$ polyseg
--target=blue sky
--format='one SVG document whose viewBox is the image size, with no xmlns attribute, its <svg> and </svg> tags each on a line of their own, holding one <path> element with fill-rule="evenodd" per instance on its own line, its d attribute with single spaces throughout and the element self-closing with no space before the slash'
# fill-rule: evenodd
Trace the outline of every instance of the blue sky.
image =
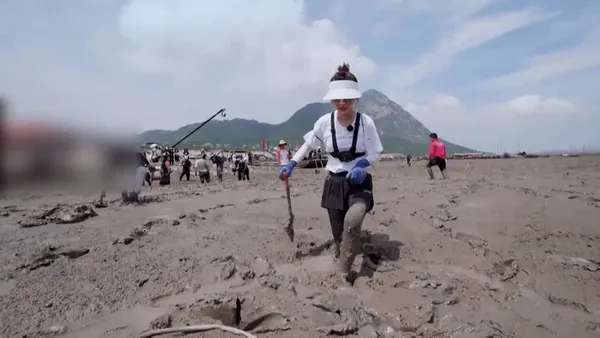
<svg viewBox="0 0 600 338">
<path fill-rule="evenodd" d="M 335 67 L 343 61 L 349 62 L 363 89 L 374 88 L 382 91 L 447 140 L 490 151 L 523 149 L 532 151 L 600 146 L 600 61 L 600 26 L 593 18 L 600 10 L 599 0 L 320 0 L 222 0 L 218 1 L 178 0 L 8 0 L 0 2 L 0 89 L 10 100 L 13 117 L 64 121 L 101 130 L 140 130 L 152 128 L 174 128 L 201 120 L 225 106 L 230 117 L 244 117 L 272 123 L 285 121 L 293 112 L 308 102 L 320 101 Z"/>
</svg>

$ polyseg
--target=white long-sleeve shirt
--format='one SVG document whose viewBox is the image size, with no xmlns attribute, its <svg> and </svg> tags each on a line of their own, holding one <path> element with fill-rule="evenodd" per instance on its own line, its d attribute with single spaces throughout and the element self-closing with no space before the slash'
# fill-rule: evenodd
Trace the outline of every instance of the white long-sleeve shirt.
<svg viewBox="0 0 600 338">
<path fill-rule="evenodd" d="M 361 113 L 361 118 L 356 146 L 356 152 L 360 153 L 364 151 L 365 155 L 350 162 L 343 162 L 328 154 L 334 151 L 333 147 L 331 129 L 331 112 L 324 115 L 315 122 L 313 129 L 303 136 L 305 142 L 292 159 L 299 163 L 312 150 L 316 149 L 320 146 L 328 155 L 327 170 L 333 173 L 346 172 L 351 170 L 359 160 L 366 158 L 372 166 L 380 159 L 383 149 L 380 139 L 373 120 L 367 115 Z M 346 127 L 342 126 L 337 119 L 337 111 L 335 111 L 334 121 L 338 150 L 342 152 L 350 149 L 353 137 L 353 132 L 348 131 Z"/>
</svg>

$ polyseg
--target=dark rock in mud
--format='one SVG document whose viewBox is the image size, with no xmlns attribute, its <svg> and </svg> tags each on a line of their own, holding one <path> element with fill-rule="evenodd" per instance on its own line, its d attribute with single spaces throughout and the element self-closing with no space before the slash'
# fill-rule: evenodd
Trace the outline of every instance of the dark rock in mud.
<svg viewBox="0 0 600 338">
<path fill-rule="evenodd" d="M 89 253 L 90 251 L 90 249 L 86 249 L 88 248 L 84 249 L 75 249 L 66 251 L 59 253 L 59 255 L 64 256 L 70 259 L 76 259 L 85 255 Z"/>
</svg>

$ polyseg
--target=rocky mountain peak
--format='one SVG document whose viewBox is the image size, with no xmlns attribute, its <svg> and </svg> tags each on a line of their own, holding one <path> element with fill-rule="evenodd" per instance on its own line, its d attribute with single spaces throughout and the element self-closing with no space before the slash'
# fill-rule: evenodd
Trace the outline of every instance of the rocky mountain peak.
<svg viewBox="0 0 600 338">
<path fill-rule="evenodd" d="M 381 136 L 400 137 L 413 141 L 427 141 L 428 137 L 429 131 L 426 127 L 398 104 L 390 99 L 384 94 L 374 89 L 369 89 L 363 93 L 362 97 L 359 101 L 358 106 L 358 111 L 364 112 L 373 118 L 377 123 L 379 132 Z"/>
</svg>

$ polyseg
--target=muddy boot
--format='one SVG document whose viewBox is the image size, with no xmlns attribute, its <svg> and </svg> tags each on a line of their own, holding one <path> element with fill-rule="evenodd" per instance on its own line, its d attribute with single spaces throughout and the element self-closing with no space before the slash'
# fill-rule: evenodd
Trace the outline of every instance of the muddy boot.
<svg viewBox="0 0 600 338">
<path fill-rule="evenodd" d="M 338 262 L 338 268 L 341 273 L 349 273 L 356 256 L 359 253 L 361 244 L 360 239 L 361 228 L 366 212 L 366 205 L 361 202 L 353 204 L 346 213 L 344 220 L 344 229 L 343 238 L 341 243 L 340 258 Z"/>
<path fill-rule="evenodd" d="M 447 170 L 444 170 L 442 171 L 441 172 L 444 180 L 445 178 L 446 180 L 450 178 L 449 177 L 447 173 Z"/>
<path fill-rule="evenodd" d="M 429 175 L 429 179 L 432 180 L 434 179 L 434 176 L 432 168 L 426 168 Z"/>
<path fill-rule="evenodd" d="M 335 242 L 334 245 L 334 255 L 335 259 L 339 259 L 340 255 L 340 249 L 341 243 L 337 242 Z"/>
</svg>

